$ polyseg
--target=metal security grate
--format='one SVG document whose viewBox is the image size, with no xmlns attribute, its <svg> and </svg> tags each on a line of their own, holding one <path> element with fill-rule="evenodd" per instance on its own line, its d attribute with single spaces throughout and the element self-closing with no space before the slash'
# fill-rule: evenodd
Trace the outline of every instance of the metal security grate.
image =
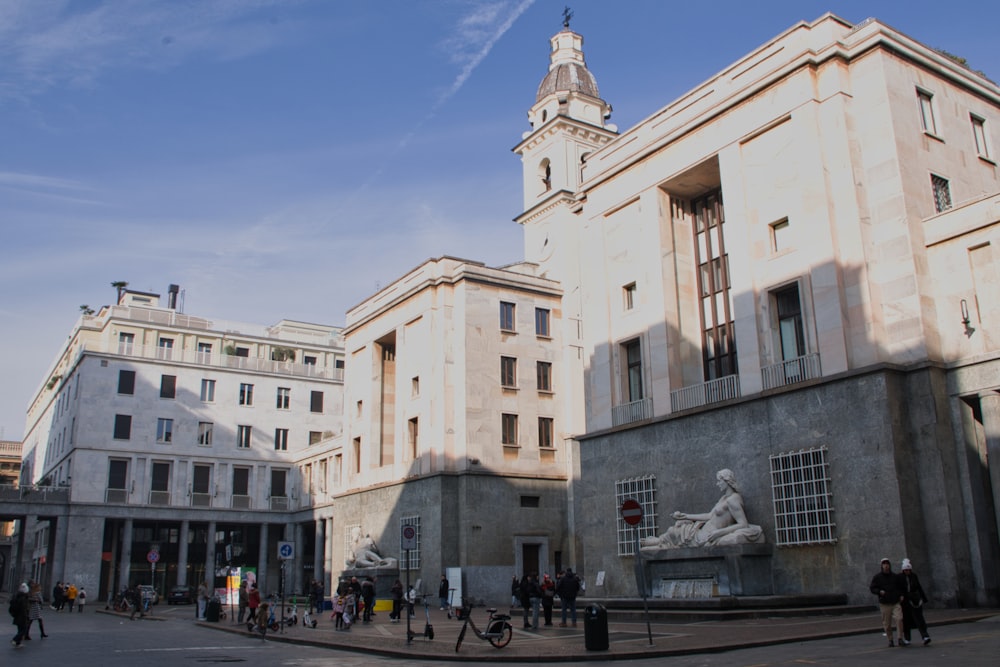
<svg viewBox="0 0 1000 667">
<path fill-rule="evenodd" d="M 823 448 L 778 454 L 770 457 L 770 463 L 775 524 L 776 543 L 780 546 L 806 545 L 835 542 L 832 500 L 829 488 L 830 479 L 825 447 Z"/>
<path fill-rule="evenodd" d="M 421 558 L 421 537 L 420 516 L 411 516 L 400 518 L 400 536 L 402 533 L 402 527 L 407 525 L 412 526 L 416 529 L 416 540 L 417 548 L 409 550 L 409 561 L 406 563 L 406 558 L 407 552 L 401 549 L 400 570 L 419 570 Z"/>
<path fill-rule="evenodd" d="M 638 530 L 639 538 L 657 536 L 655 490 L 655 476 L 648 476 L 615 481 L 615 494 L 616 504 L 615 511 L 617 530 L 618 556 L 630 556 L 635 555 L 635 545 L 634 530 Z M 623 502 L 630 498 L 636 500 L 643 509 L 643 519 L 637 526 L 633 527 L 625 523 L 619 511 Z"/>
</svg>

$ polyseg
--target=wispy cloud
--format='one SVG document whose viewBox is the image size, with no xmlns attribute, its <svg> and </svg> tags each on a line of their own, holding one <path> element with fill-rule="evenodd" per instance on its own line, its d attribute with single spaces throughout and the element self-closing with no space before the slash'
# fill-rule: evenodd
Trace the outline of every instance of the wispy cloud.
<svg viewBox="0 0 1000 667">
<path fill-rule="evenodd" d="M 297 0 L 220 0 L 188 3 L 123 0 L 82 6 L 67 0 L 5 0 L 0 6 L 0 100 L 27 99 L 52 87 L 64 85 L 83 86 L 90 85 L 108 71 L 114 69 L 167 67 L 182 62 L 193 55 L 208 53 L 220 59 L 232 59 L 269 48 L 279 39 L 270 10 L 286 9 Z"/>
<path fill-rule="evenodd" d="M 7 172 L 0 172 L 0 189 L 34 197 L 41 197 L 62 200 L 78 204 L 101 204 L 102 202 L 83 195 L 94 194 L 93 188 L 78 181 L 34 174 Z"/>
</svg>

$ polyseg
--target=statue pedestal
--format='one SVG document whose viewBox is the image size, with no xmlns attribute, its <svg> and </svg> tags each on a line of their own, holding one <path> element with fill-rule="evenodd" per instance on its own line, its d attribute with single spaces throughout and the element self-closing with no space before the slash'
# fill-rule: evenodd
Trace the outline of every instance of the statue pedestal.
<svg viewBox="0 0 1000 667">
<path fill-rule="evenodd" d="M 340 575 L 341 581 L 350 581 L 351 577 L 356 577 L 359 581 L 364 581 L 367 576 L 375 578 L 376 598 L 382 600 L 391 599 L 391 588 L 396 579 L 400 578 L 400 573 L 397 567 L 390 568 L 385 567 L 383 568 L 356 568 L 343 570 Z"/>
<path fill-rule="evenodd" d="M 764 543 L 726 546 L 675 549 L 639 550 L 639 563 L 645 575 L 647 596 L 659 598 L 704 598 L 720 596 L 753 596 L 773 594 L 772 564 L 773 545 Z"/>
</svg>

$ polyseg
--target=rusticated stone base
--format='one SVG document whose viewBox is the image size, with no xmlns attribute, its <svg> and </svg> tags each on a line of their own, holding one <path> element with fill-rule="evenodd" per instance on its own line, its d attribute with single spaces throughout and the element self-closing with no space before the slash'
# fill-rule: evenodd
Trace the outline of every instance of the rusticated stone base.
<svg viewBox="0 0 1000 667">
<path fill-rule="evenodd" d="M 639 555 L 640 563 L 645 579 L 645 589 L 647 596 L 661 598 L 702 598 L 720 596 L 756 596 L 773 594 L 772 564 L 773 544 L 746 544 L 721 547 L 675 549 L 666 549 L 655 551 L 641 550 Z M 644 584 L 640 581 L 638 586 L 641 591 Z"/>
</svg>

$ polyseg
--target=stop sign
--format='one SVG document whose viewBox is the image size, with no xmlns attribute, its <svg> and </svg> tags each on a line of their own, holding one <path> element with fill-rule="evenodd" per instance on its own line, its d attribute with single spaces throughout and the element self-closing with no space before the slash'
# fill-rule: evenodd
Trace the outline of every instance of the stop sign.
<svg viewBox="0 0 1000 667">
<path fill-rule="evenodd" d="M 643 511 L 639 502 L 634 499 L 626 499 L 623 503 L 620 510 L 623 520 L 629 525 L 635 526 L 641 522 L 643 517 Z"/>
</svg>

